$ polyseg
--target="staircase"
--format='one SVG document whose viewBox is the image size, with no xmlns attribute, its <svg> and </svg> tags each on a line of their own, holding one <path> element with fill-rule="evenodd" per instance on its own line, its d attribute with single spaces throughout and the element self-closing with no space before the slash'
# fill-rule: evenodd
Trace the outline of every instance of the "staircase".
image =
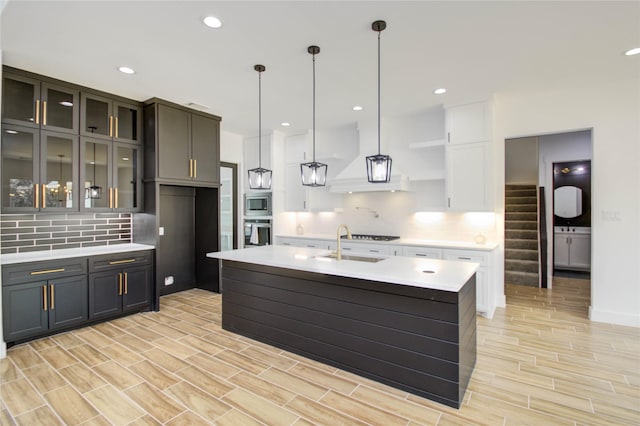
<svg viewBox="0 0 640 426">
<path fill-rule="evenodd" d="M 505 284 L 515 284 L 539 287 L 538 223 L 537 204 L 537 187 L 533 185 L 506 185 L 505 190 Z"/>
</svg>

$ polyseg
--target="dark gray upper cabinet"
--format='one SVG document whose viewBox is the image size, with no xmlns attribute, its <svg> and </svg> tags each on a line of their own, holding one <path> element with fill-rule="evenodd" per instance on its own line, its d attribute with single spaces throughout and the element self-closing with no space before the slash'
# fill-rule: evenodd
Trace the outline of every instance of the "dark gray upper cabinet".
<svg viewBox="0 0 640 426">
<path fill-rule="evenodd" d="M 110 139 L 117 141 L 133 143 L 142 143 L 142 109 L 138 106 L 107 97 L 87 92 L 82 92 L 82 106 L 80 119 L 81 125 L 80 133 L 85 136 Z"/>
<path fill-rule="evenodd" d="M 79 90 L 50 82 L 42 81 L 28 76 L 4 71 L 3 75 L 2 98 L 2 122 L 52 131 L 78 134 L 78 116 L 80 96 Z"/>
<path fill-rule="evenodd" d="M 148 102 L 145 108 L 145 133 L 146 137 L 145 152 L 145 178 L 158 180 L 164 183 L 186 184 L 194 186 L 219 186 L 219 129 L 220 117 L 205 114 L 163 101 L 153 99 Z"/>
</svg>

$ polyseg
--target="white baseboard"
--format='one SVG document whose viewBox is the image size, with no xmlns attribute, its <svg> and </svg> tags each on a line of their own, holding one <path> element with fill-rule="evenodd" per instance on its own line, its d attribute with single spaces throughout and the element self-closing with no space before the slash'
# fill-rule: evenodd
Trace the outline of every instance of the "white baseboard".
<svg viewBox="0 0 640 426">
<path fill-rule="evenodd" d="M 2 359 L 6 357 L 6 343 L 1 341 L 0 342 L 0 359 Z"/>
<path fill-rule="evenodd" d="M 605 311 L 597 310 L 590 306 L 589 309 L 589 317 L 591 321 L 607 323 L 626 326 L 636 327 L 640 328 L 640 315 L 627 314 L 616 312 Z"/>
</svg>

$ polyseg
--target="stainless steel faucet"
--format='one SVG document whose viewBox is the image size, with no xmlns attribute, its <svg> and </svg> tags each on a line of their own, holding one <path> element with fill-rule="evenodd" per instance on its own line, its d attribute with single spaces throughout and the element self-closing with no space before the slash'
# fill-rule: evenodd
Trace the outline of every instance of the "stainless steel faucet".
<svg viewBox="0 0 640 426">
<path fill-rule="evenodd" d="M 340 224 L 337 229 L 337 250 L 336 254 L 338 262 L 340 260 L 342 256 L 341 251 L 341 237 L 340 233 L 341 227 L 345 229 L 347 233 L 347 238 L 351 240 L 352 239 L 352 235 L 347 225 L 345 224 Z"/>
</svg>

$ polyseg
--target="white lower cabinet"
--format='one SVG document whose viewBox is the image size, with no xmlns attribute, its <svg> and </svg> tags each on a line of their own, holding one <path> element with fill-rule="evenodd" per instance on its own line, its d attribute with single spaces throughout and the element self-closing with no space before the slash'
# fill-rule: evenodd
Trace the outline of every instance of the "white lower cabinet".
<svg viewBox="0 0 640 426">
<path fill-rule="evenodd" d="M 386 245 L 373 244 L 369 243 L 361 243 L 351 242 L 347 240 L 341 240 L 341 247 L 342 253 L 347 254 L 352 254 L 365 255 L 373 257 L 378 256 L 394 256 L 395 252 L 394 247 Z M 335 243 L 332 245 L 335 246 Z"/>
<path fill-rule="evenodd" d="M 554 267 L 558 269 L 562 269 L 586 271 L 590 270 L 591 258 L 591 236 L 589 232 L 580 231 L 576 232 L 576 228 L 566 228 L 568 231 L 556 231 L 554 237 Z"/>
<path fill-rule="evenodd" d="M 415 257 L 435 259 L 443 259 L 443 249 L 427 247 L 407 246 L 403 246 L 397 255 L 400 255 L 408 257 Z"/>
<path fill-rule="evenodd" d="M 476 273 L 476 307 L 477 311 L 481 312 L 490 317 L 492 316 L 493 310 L 490 306 L 493 297 L 493 293 L 489 277 L 489 256 L 487 253 L 468 250 L 452 250 L 446 249 L 444 252 L 444 259 L 448 260 L 480 263 L 480 266 Z"/>
<path fill-rule="evenodd" d="M 296 238 L 288 237 L 276 237 L 276 244 L 279 245 L 298 247 L 303 247 L 325 249 L 330 249 L 330 243 L 328 240 L 318 239 Z"/>
</svg>

